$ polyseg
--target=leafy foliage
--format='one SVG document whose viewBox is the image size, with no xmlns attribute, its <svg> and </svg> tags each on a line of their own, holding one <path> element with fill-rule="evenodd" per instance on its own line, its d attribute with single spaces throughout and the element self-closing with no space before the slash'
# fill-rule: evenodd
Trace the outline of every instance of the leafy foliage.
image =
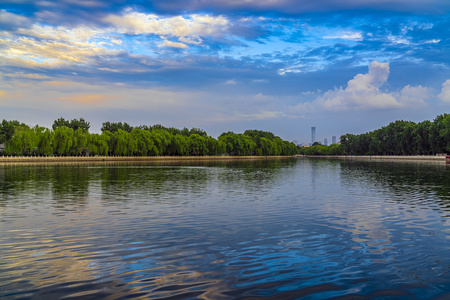
<svg viewBox="0 0 450 300">
<path fill-rule="evenodd" d="M 419 123 L 408 121 L 399 120 L 379 129 L 373 131 L 358 135 L 348 133 L 340 137 L 340 145 L 334 144 L 330 146 L 325 146 L 318 144 L 314 144 L 313 146 L 299 149 L 301 154 L 310 155 L 433 155 L 439 153 L 450 152 L 450 113 L 437 116 L 432 122 L 427 120 Z"/>
<path fill-rule="evenodd" d="M 255 130 L 248 130 L 243 134 L 236 134 L 232 132 L 224 133 L 217 139 L 209 136 L 204 130 L 197 128 L 187 129 L 167 128 L 161 125 L 148 126 L 142 125 L 134 128 L 126 123 L 119 123 L 103 122 L 101 134 L 88 132 L 89 123 L 82 118 L 69 121 L 59 117 L 52 126 L 53 130 L 37 126 L 31 128 L 17 121 L 3 121 L 0 131 L 3 135 L 6 145 L 8 155 L 58 155 L 62 156 L 71 155 L 101 155 L 124 156 L 164 156 L 168 155 L 183 156 L 226 155 L 292 155 L 297 154 L 297 149 L 294 144 L 277 138 L 273 133 Z"/>
<path fill-rule="evenodd" d="M 433 122 L 427 120 L 419 123 L 401 120 L 393 122 L 386 126 L 368 133 L 358 135 L 348 134 L 341 136 L 341 145 L 339 151 L 333 151 L 340 154 L 359 155 L 433 155 L 437 153 L 444 153 L 450 151 L 450 114 L 444 114 L 436 117 Z M 302 153 L 310 152 L 314 149 L 309 150 L 302 150 Z"/>
<path fill-rule="evenodd" d="M 23 123 L 20 123 L 20 122 L 16 120 L 8 121 L 4 119 L 0 125 L 0 143 L 4 143 L 11 139 L 13 136 L 17 127 L 22 127 L 27 126 Z"/>
<path fill-rule="evenodd" d="M 55 120 L 52 126 L 54 130 L 59 127 L 65 127 L 73 129 L 75 131 L 81 128 L 83 132 L 88 132 L 88 131 L 90 127 L 90 123 L 86 121 L 82 118 L 78 119 L 74 119 L 70 122 L 62 117 L 56 120 Z"/>
<path fill-rule="evenodd" d="M 133 130 L 133 127 L 128 124 L 125 121 L 124 123 L 120 122 L 116 123 L 112 122 L 103 122 L 102 125 L 101 130 L 102 132 L 107 131 L 113 133 L 117 132 L 120 129 L 129 133 Z"/>
</svg>

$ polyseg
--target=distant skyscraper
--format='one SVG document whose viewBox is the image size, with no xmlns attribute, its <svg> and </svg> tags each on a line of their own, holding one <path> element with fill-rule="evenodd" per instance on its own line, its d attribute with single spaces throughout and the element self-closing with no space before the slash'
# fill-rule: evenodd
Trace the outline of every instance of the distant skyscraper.
<svg viewBox="0 0 450 300">
<path fill-rule="evenodd" d="M 336 136 L 332 136 L 332 144 L 336 144 Z"/>
<path fill-rule="evenodd" d="M 315 141 L 316 129 L 316 127 L 311 127 L 311 143 L 312 145 Z"/>
<path fill-rule="evenodd" d="M 324 145 L 327 146 L 328 144 L 327 138 L 325 138 L 324 141 Z"/>
</svg>

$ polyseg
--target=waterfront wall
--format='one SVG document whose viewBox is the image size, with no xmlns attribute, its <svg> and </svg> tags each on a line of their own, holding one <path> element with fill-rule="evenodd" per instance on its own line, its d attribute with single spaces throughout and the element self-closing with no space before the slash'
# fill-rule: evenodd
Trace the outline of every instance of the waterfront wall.
<svg viewBox="0 0 450 300">
<path fill-rule="evenodd" d="M 220 161 L 243 160 L 255 160 L 278 159 L 291 158 L 295 156 L 153 156 L 143 157 L 125 156 L 121 157 L 107 156 L 95 156 L 91 157 L 79 156 L 67 156 L 61 157 L 51 156 L 47 157 L 27 156 L 0 156 L 0 163 L 37 162 L 41 162 L 45 163 L 52 162 L 165 162 L 188 161 Z"/>
<path fill-rule="evenodd" d="M 417 156 L 375 156 L 377 155 L 369 156 L 358 156 L 348 155 L 332 156 L 322 155 L 324 156 L 314 155 L 305 156 L 305 157 L 316 158 L 328 158 L 348 160 L 387 160 L 410 161 L 427 161 L 446 162 L 446 155 L 423 156 L 415 155 Z"/>
<path fill-rule="evenodd" d="M 0 163 L 16 163 L 27 162 L 31 163 L 72 162 L 166 162 L 189 161 L 221 161 L 244 160 L 256 160 L 279 159 L 286 159 L 295 157 L 299 158 L 303 157 L 314 158 L 323 158 L 347 160 L 362 160 L 385 161 L 389 160 L 402 161 L 425 161 L 446 162 L 446 155 L 424 156 L 362 156 L 342 155 L 338 156 L 316 155 L 297 155 L 295 156 L 151 156 L 145 157 L 125 156 L 121 157 L 107 156 L 95 156 L 91 157 L 79 156 L 66 156 L 62 157 L 52 156 L 47 157 L 27 156 L 0 156 Z"/>
</svg>

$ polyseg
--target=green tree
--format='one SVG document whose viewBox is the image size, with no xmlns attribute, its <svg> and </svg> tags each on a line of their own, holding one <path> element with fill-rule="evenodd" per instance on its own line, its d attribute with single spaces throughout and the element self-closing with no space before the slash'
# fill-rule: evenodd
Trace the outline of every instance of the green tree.
<svg viewBox="0 0 450 300">
<path fill-rule="evenodd" d="M 340 145 L 336 144 L 331 144 L 333 145 L 328 146 L 327 153 L 329 155 L 340 155 L 342 154 Z"/>
<path fill-rule="evenodd" d="M 56 128 L 64 126 L 68 128 L 72 128 L 75 131 L 81 128 L 84 132 L 88 132 L 88 131 L 90 127 L 90 123 L 83 119 L 84 118 L 74 119 L 70 121 L 66 120 L 62 117 L 58 118 L 60 119 L 55 120 L 52 126 L 53 130 L 57 129 Z"/>
<path fill-rule="evenodd" d="M 260 148 L 259 148 L 261 152 L 260 156 L 261 155 L 268 156 L 268 155 L 272 155 L 272 142 L 271 140 L 264 137 L 262 137 L 259 139 L 260 143 Z"/>
<path fill-rule="evenodd" d="M 354 154 L 352 153 L 353 149 L 354 139 L 355 135 L 351 134 L 345 134 L 340 137 L 341 149 L 344 155 L 345 154 Z"/>
<path fill-rule="evenodd" d="M 254 150 L 255 150 L 257 145 L 256 144 L 251 137 L 244 134 L 242 134 L 238 137 L 242 140 L 243 150 L 240 155 L 249 156 L 253 155 Z"/>
<path fill-rule="evenodd" d="M 128 151 L 128 137 L 129 133 L 119 128 L 116 132 L 112 133 L 111 132 L 109 148 L 111 149 L 113 157 L 114 156 L 123 156 L 127 155 Z"/>
<path fill-rule="evenodd" d="M 276 136 L 271 132 L 258 130 L 254 129 L 255 130 L 246 130 L 244 133 L 244 135 L 250 136 L 256 143 L 258 139 L 259 138 L 263 137 L 269 140 L 273 140 L 278 136 Z"/>
<path fill-rule="evenodd" d="M 272 142 L 272 147 L 271 151 L 272 155 L 277 156 L 279 156 L 280 155 L 282 151 L 282 147 L 283 141 L 282 142 L 281 138 L 277 137 Z"/>
<path fill-rule="evenodd" d="M 417 154 L 429 154 L 432 152 L 430 142 L 430 132 L 432 127 L 432 123 L 429 121 L 425 121 L 418 123 L 415 127 L 413 133 L 414 144 L 414 148 L 416 149 Z"/>
<path fill-rule="evenodd" d="M 207 134 L 206 131 L 203 130 L 199 128 L 191 128 L 189 132 L 189 136 L 190 135 L 196 134 L 204 137 L 208 135 Z"/>
<path fill-rule="evenodd" d="M 283 141 L 281 155 L 288 156 L 296 155 L 298 153 L 296 145 L 294 143 L 286 141 Z"/>
<path fill-rule="evenodd" d="M 5 143 L 12 138 L 15 132 L 16 127 L 25 127 L 26 125 L 16 120 L 10 121 L 3 119 L 3 120 L 0 125 L 0 143 Z"/>
<path fill-rule="evenodd" d="M 72 128 L 69 128 L 65 126 L 61 126 L 54 129 L 54 132 L 53 147 L 58 155 L 67 155 L 72 147 L 73 141 L 74 132 Z"/>
<path fill-rule="evenodd" d="M 445 151 L 450 152 L 450 114 L 444 114 L 440 120 L 439 121 L 439 137 L 441 138 L 442 142 L 442 149 Z"/>
<path fill-rule="evenodd" d="M 168 153 L 168 148 L 171 143 L 172 137 L 172 136 L 168 131 L 161 129 L 155 129 L 151 131 L 151 135 L 154 142 L 154 149 L 150 152 L 152 152 L 152 155 L 167 155 Z"/>
<path fill-rule="evenodd" d="M 103 123 L 102 124 L 101 131 L 108 131 L 112 133 L 114 133 L 118 131 L 120 129 L 129 133 L 132 131 L 133 127 L 128 124 L 125 121 L 124 123 L 120 122 L 116 123 L 112 122 L 105 122 Z"/>
<path fill-rule="evenodd" d="M 136 149 L 135 154 L 139 156 L 148 156 L 150 152 L 150 150 L 154 147 L 154 143 L 150 132 L 139 128 L 135 128 L 131 131 L 131 135 L 134 140 L 135 140 L 136 144 Z"/>
<path fill-rule="evenodd" d="M 168 151 L 169 155 L 182 156 L 188 156 L 190 152 L 189 147 L 189 142 L 188 137 L 185 136 L 180 134 L 175 134 L 177 135 L 173 135 L 170 144 L 168 148 Z"/>
<path fill-rule="evenodd" d="M 236 134 L 232 132 L 228 132 L 220 135 L 218 140 L 221 141 L 226 145 L 226 150 L 229 155 L 235 155 L 239 156 L 246 155 L 252 155 L 256 148 L 256 144 L 251 137 L 243 134 Z"/>
<path fill-rule="evenodd" d="M 35 133 L 37 141 L 36 147 L 37 149 L 37 154 L 40 155 L 52 155 L 53 153 L 53 142 L 54 136 L 52 131 L 46 128 L 36 125 L 33 129 Z"/>
<path fill-rule="evenodd" d="M 207 154 L 210 155 L 221 155 L 225 153 L 226 153 L 226 148 L 225 144 L 221 141 L 208 136 L 204 136 L 205 143 L 207 150 Z"/>
<path fill-rule="evenodd" d="M 77 130 L 74 130 L 73 136 L 73 140 L 72 144 L 71 149 L 75 155 L 81 155 L 84 150 L 85 152 L 88 142 L 88 137 L 89 133 L 85 132 L 82 128 L 78 128 Z"/>
<path fill-rule="evenodd" d="M 90 123 L 86 121 L 82 118 L 78 118 L 80 119 L 73 119 L 70 123 L 68 127 L 74 129 L 72 130 L 77 131 L 78 129 L 82 129 L 83 132 L 88 132 L 90 127 Z"/>
<path fill-rule="evenodd" d="M 58 118 L 60 119 L 55 120 L 52 126 L 53 130 L 57 129 L 59 127 L 64 127 L 62 126 L 69 128 L 70 128 L 70 123 L 67 119 L 66 121 L 63 117 Z"/>
<path fill-rule="evenodd" d="M 218 138 L 225 146 L 226 153 L 230 154 L 231 156 L 234 151 L 234 138 L 233 140 L 234 133 L 232 132 L 228 132 L 226 133 L 222 133 Z"/>
<path fill-rule="evenodd" d="M 87 148 L 89 151 L 89 155 L 95 156 L 96 155 L 101 155 L 106 156 L 108 153 L 108 145 L 106 137 L 108 136 L 102 134 L 102 135 L 96 133 L 92 133 L 87 135 Z"/>
<path fill-rule="evenodd" d="M 33 149 L 37 146 L 37 140 L 35 132 L 27 126 L 23 126 L 21 127 L 16 127 L 15 132 L 12 138 L 7 141 L 6 146 L 6 152 L 9 154 L 14 153 L 22 155 L 27 154 L 31 154 Z"/>
<path fill-rule="evenodd" d="M 193 134 L 188 137 L 189 142 L 189 148 L 191 152 L 191 154 L 201 156 L 207 154 L 208 150 L 205 141 L 206 143 L 206 138 L 197 134 Z"/>
</svg>

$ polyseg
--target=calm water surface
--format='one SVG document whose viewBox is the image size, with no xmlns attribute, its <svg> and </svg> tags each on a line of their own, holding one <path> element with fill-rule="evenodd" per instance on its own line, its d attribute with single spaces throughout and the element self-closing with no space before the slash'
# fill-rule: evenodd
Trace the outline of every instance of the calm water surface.
<svg viewBox="0 0 450 300">
<path fill-rule="evenodd" d="M 386 162 L 350 162 L 327 160 L 291 159 L 293 160 L 225 163 L 193 163 L 181 165 L 142 164 L 0 165 L 0 299 L 343 299 L 450 299 L 450 167 L 442 164 Z"/>
</svg>

